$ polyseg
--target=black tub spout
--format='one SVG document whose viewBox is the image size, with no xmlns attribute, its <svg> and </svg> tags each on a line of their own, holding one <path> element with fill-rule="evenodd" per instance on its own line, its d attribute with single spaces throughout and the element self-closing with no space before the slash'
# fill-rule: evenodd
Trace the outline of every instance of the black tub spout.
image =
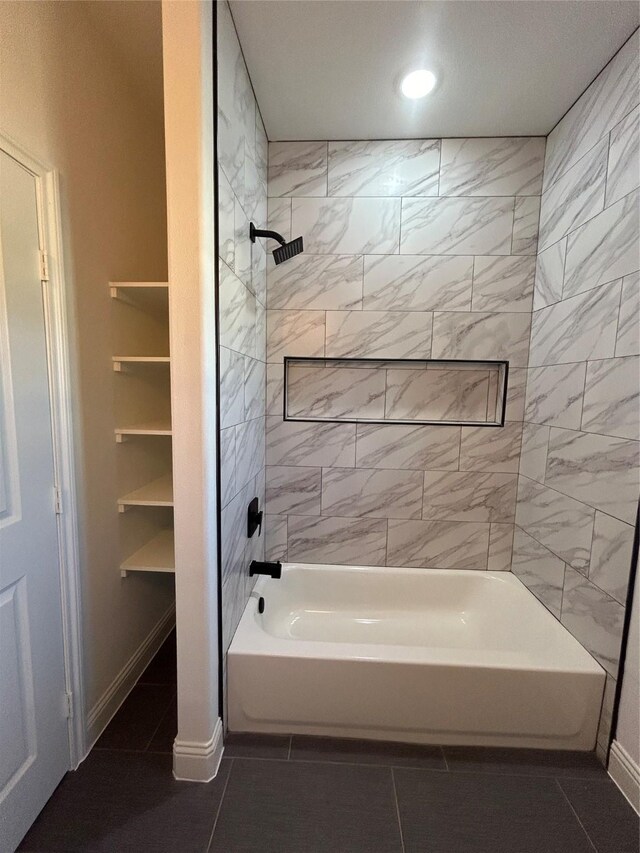
<svg viewBox="0 0 640 853">
<path fill-rule="evenodd" d="M 271 576 L 274 579 L 280 579 L 282 571 L 282 563 L 278 561 L 274 562 L 264 562 L 253 560 L 250 565 L 249 570 L 250 577 L 258 574 Z"/>
</svg>

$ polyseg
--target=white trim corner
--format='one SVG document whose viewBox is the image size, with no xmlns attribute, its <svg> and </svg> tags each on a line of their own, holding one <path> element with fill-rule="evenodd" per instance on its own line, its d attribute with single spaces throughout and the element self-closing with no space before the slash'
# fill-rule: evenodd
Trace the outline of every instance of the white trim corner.
<svg viewBox="0 0 640 853">
<path fill-rule="evenodd" d="M 220 765 L 224 749 L 223 740 L 223 728 L 221 719 L 217 718 L 212 735 L 207 742 L 196 742 L 182 741 L 176 738 L 173 750 L 173 774 L 176 780 L 185 781 L 209 782 L 217 775 Z"/>
<path fill-rule="evenodd" d="M 640 768 L 618 741 L 614 740 L 611 746 L 609 757 L 608 770 L 609 775 L 637 813 L 640 815 Z"/>
</svg>

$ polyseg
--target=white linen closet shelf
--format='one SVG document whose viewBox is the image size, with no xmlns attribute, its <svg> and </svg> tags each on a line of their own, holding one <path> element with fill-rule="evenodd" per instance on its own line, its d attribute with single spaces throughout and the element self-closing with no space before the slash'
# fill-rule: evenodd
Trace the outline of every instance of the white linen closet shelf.
<svg viewBox="0 0 640 853">
<path fill-rule="evenodd" d="M 172 432 L 170 400 L 169 307 L 168 282 L 109 282 L 112 301 L 113 365 L 114 377 L 115 440 L 120 446 L 117 463 L 118 491 L 117 509 L 120 515 L 121 575 L 125 578 L 129 572 L 175 572 L 173 529 L 173 489 L 171 439 Z"/>
</svg>

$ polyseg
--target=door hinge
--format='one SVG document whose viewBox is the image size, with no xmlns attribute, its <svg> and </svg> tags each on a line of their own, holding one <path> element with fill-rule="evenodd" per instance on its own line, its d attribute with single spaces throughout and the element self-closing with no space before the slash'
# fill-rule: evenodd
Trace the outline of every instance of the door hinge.
<svg viewBox="0 0 640 853">
<path fill-rule="evenodd" d="M 40 250 L 40 277 L 42 281 L 49 281 L 49 272 L 48 255 L 44 250 Z"/>
<path fill-rule="evenodd" d="M 74 715 L 74 711 L 73 694 L 68 692 L 64 694 L 66 699 L 65 706 L 65 713 L 67 718 L 72 718 Z"/>
<path fill-rule="evenodd" d="M 54 489 L 54 500 L 55 514 L 61 515 L 63 511 L 62 504 L 62 493 L 60 488 L 56 486 Z"/>
</svg>

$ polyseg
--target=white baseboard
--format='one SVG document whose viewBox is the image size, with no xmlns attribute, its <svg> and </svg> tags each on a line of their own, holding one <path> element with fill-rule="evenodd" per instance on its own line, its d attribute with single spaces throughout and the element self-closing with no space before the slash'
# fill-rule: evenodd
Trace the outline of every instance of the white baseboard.
<svg viewBox="0 0 640 853">
<path fill-rule="evenodd" d="M 175 603 L 169 608 L 121 670 L 88 714 L 87 725 L 87 755 L 108 724 L 117 712 L 132 689 L 175 625 Z"/>
<path fill-rule="evenodd" d="M 640 814 L 640 768 L 629 755 L 619 742 L 614 740 L 611 746 L 609 757 L 608 771 L 610 776 L 637 813 Z"/>
<path fill-rule="evenodd" d="M 223 730 L 222 721 L 218 717 L 211 738 L 205 742 L 196 742 L 180 741 L 177 737 L 174 743 L 173 756 L 173 769 L 174 777 L 178 780 L 205 782 L 211 781 L 217 774 L 223 753 Z"/>
</svg>

